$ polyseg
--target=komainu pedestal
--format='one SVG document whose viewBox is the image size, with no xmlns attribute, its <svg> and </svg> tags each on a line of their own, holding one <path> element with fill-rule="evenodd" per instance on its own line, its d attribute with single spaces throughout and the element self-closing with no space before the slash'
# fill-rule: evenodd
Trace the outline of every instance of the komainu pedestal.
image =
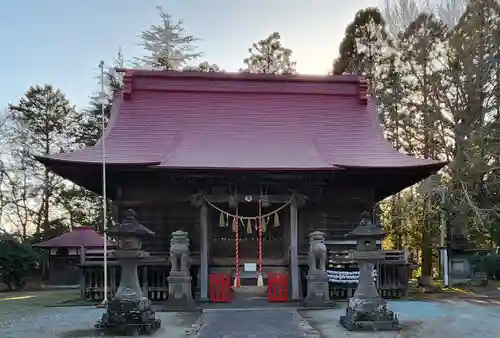
<svg viewBox="0 0 500 338">
<path fill-rule="evenodd" d="M 193 307 L 194 303 L 191 290 L 191 284 L 192 278 L 190 275 L 190 270 L 191 262 L 189 248 L 189 240 L 188 233 L 180 230 L 177 230 L 171 234 L 170 253 L 171 270 L 168 278 L 169 290 L 167 306 Z"/>
<path fill-rule="evenodd" d="M 141 238 L 145 236 L 151 236 L 155 234 L 137 222 L 135 215 L 132 211 L 129 211 L 123 222 L 114 228 L 110 228 L 106 233 L 118 238 L 118 248 L 111 254 L 121 263 L 121 277 L 120 284 L 116 293 L 112 299 L 108 301 L 106 311 L 102 316 L 95 326 L 101 333 L 106 333 L 114 335 L 128 335 L 151 334 L 159 328 L 161 324 L 160 320 L 155 317 L 155 313 L 151 308 L 151 302 L 143 293 L 139 283 L 137 268 L 141 260 L 149 256 L 149 252 L 141 251 Z"/>
<path fill-rule="evenodd" d="M 306 275 L 307 283 L 307 295 L 305 301 L 306 306 L 332 306 L 333 302 L 330 300 L 329 293 L 328 274 L 327 276 L 326 268 L 327 250 L 324 241 L 325 240 L 324 233 L 316 231 L 309 234 L 309 252 L 308 256 L 309 260 L 309 269 L 307 277 Z"/>
<path fill-rule="evenodd" d="M 349 299 L 346 311 L 346 315 L 340 317 L 340 324 L 348 330 L 390 330 L 399 329 L 400 325 L 397 317 L 395 313 L 387 309 L 387 301 L 381 298 L 376 288 L 373 278 L 373 272 L 374 262 L 384 258 L 383 252 L 377 248 L 377 240 L 382 240 L 385 236 L 385 232 L 379 227 L 372 224 L 369 213 L 363 213 L 360 225 L 346 236 L 357 240 L 357 249 L 353 254 L 353 258 L 358 262 L 359 272 L 359 281 L 353 297 Z"/>
</svg>

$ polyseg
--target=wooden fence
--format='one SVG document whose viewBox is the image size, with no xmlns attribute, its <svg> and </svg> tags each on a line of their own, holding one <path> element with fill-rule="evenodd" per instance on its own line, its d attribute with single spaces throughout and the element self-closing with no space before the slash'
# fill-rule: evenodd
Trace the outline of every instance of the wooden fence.
<svg viewBox="0 0 500 338">
<path fill-rule="evenodd" d="M 403 251 L 384 251 L 386 258 L 376 264 L 375 268 L 377 272 L 376 285 L 382 297 L 387 298 L 398 298 L 406 296 L 408 291 L 408 283 L 411 272 L 406 256 Z M 152 257 L 141 262 L 138 272 L 140 283 L 144 293 L 150 300 L 158 302 L 165 301 L 168 296 L 168 285 L 167 278 L 169 270 L 168 253 L 152 253 Z M 81 279 L 81 296 L 83 300 L 101 301 L 104 297 L 103 254 L 102 250 L 87 250 L 81 257 L 80 265 Z M 328 269 L 335 271 L 354 272 L 359 271 L 356 262 L 351 259 L 348 251 L 329 251 Z M 353 296 L 357 282 L 344 282 L 330 282 L 329 286 L 331 299 L 346 299 Z M 120 265 L 114 259 L 108 258 L 108 296 L 109 300 L 116 292 L 120 279 Z M 192 253 L 193 263 L 191 274 L 193 278 L 192 285 L 192 294 L 195 296 L 198 284 L 199 253 Z"/>
<path fill-rule="evenodd" d="M 167 280 L 169 268 L 168 254 L 164 253 L 153 253 L 151 257 L 143 260 L 138 270 L 139 280 L 143 292 L 151 301 L 166 301 L 168 294 L 168 284 Z M 80 272 L 81 276 L 80 285 L 81 298 L 84 300 L 101 301 L 104 297 L 104 281 L 103 254 L 103 250 L 88 250 L 81 255 L 80 265 Z M 107 263 L 108 279 L 107 288 L 108 298 L 112 298 L 116 291 L 119 285 L 121 274 L 121 270 L 119 262 L 109 257 Z M 195 266 L 192 271 L 193 279 L 193 284 L 197 282 L 197 270 Z M 196 261 L 196 253 L 194 253 L 194 261 Z M 197 284 L 194 284 L 195 289 Z"/>
<path fill-rule="evenodd" d="M 409 281 L 411 274 L 411 268 L 407 261 L 407 256 L 404 251 L 390 250 L 385 250 L 385 259 L 377 262 L 375 266 L 375 282 L 381 296 L 385 298 L 398 298 L 405 297 L 408 292 Z M 355 275 L 359 270 L 356 262 L 351 257 L 350 252 L 346 250 L 340 251 L 330 250 L 329 255 L 328 270 Z M 355 277 L 351 280 L 348 279 L 344 280 L 330 281 L 329 286 L 330 297 L 332 300 L 341 299 L 346 299 L 352 297 L 357 286 L 357 281 Z"/>
</svg>

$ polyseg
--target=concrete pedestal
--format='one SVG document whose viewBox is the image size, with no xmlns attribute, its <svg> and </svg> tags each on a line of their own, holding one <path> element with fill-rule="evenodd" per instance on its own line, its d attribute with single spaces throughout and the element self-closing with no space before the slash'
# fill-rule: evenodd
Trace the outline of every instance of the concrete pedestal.
<svg viewBox="0 0 500 338">
<path fill-rule="evenodd" d="M 309 273 L 306 277 L 307 283 L 307 295 L 304 301 L 306 306 L 312 306 L 317 307 L 326 306 L 330 307 L 334 304 L 330 299 L 329 294 L 328 277 L 326 271 L 317 271 L 313 273 Z"/>
<path fill-rule="evenodd" d="M 450 286 L 462 285 L 466 285 L 471 283 L 472 277 L 472 269 L 468 259 L 464 258 L 457 257 L 450 260 Z"/>
<path fill-rule="evenodd" d="M 192 296 L 191 287 L 191 283 L 192 277 L 188 275 L 188 272 L 177 271 L 172 271 L 170 275 L 167 279 L 169 286 L 169 293 L 166 305 L 167 306 L 194 308 L 194 301 Z"/>
</svg>

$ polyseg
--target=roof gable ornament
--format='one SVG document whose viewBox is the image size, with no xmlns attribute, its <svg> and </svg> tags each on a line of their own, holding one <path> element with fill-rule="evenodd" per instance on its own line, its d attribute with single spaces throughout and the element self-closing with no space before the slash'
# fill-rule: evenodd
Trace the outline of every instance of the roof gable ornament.
<svg viewBox="0 0 500 338">
<path fill-rule="evenodd" d="M 125 73 L 123 77 L 123 100 L 130 100 L 131 98 L 132 93 L 133 77 L 133 72 L 131 71 L 125 71 Z"/>
<path fill-rule="evenodd" d="M 360 77 L 359 80 L 359 97 L 362 103 L 366 105 L 368 101 L 369 91 L 369 83 L 366 77 Z"/>
</svg>

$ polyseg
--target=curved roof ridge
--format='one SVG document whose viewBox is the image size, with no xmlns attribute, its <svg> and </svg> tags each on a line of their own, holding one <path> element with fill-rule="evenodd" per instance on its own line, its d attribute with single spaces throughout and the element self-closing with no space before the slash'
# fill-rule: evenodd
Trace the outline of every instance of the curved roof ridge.
<svg viewBox="0 0 500 338">
<path fill-rule="evenodd" d="M 92 228 L 88 227 L 77 227 L 69 231 L 57 236 L 50 239 L 34 245 L 35 247 L 52 248 L 73 248 L 82 246 L 87 247 L 99 248 L 104 246 L 104 237 Z M 107 246 L 113 247 L 116 245 L 114 241 L 108 240 Z"/>
<path fill-rule="evenodd" d="M 118 117 L 119 111 L 120 113 L 120 108 L 123 102 L 123 94 L 122 90 L 116 90 L 113 94 L 111 104 L 110 115 L 104 132 L 98 140 L 94 146 L 95 146 L 99 145 L 102 141 L 103 137 L 105 140 L 109 134 L 109 133 L 114 126 Z"/>
<path fill-rule="evenodd" d="M 286 82 L 311 82 L 342 83 L 357 83 L 362 82 L 364 78 L 354 75 L 314 75 L 292 74 L 269 74 L 261 73 L 239 72 L 228 72 L 224 71 L 218 72 L 177 71 L 169 70 L 158 70 L 127 68 L 116 68 L 116 71 L 140 77 L 174 78 L 201 79 L 234 80 L 255 81 Z"/>
<path fill-rule="evenodd" d="M 124 82 L 123 97 L 125 101 L 133 100 L 136 91 L 159 92 L 163 91 L 178 92 L 202 92 L 207 94 L 224 92 L 235 94 L 276 94 L 344 96 L 357 96 L 362 104 L 366 104 L 367 90 L 367 82 L 364 78 L 352 75 L 342 76 L 296 75 L 284 75 L 241 73 L 213 72 L 192 72 L 162 71 L 123 69 L 124 75 Z"/>
</svg>

